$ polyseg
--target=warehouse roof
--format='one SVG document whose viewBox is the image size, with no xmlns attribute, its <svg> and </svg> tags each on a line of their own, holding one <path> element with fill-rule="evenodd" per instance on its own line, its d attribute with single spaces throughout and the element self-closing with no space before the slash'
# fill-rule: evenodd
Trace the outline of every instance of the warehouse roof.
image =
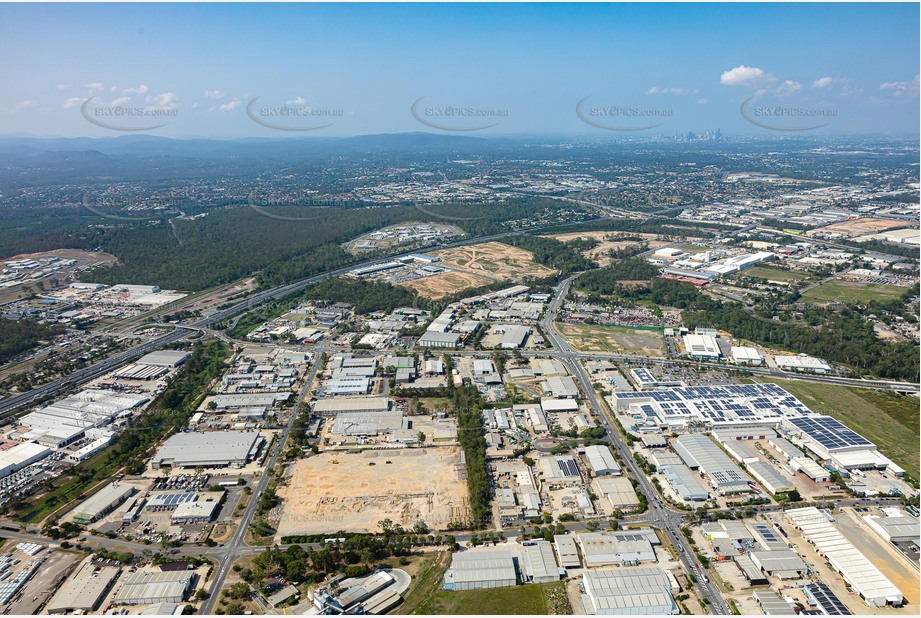
<svg viewBox="0 0 921 618">
<path fill-rule="evenodd" d="M 189 352 L 172 350 L 161 350 L 147 354 L 140 358 L 137 362 L 139 364 L 168 367 L 174 367 L 179 365 L 187 359 L 191 355 Z"/>
<path fill-rule="evenodd" d="M 99 566 L 88 560 L 81 566 L 77 572 L 58 588 L 54 596 L 45 608 L 50 613 L 59 613 L 67 611 L 80 610 L 91 612 L 97 609 L 110 586 L 120 572 L 119 567 Z"/>
<path fill-rule="evenodd" d="M 609 501 L 613 508 L 625 508 L 638 505 L 639 500 L 635 490 L 629 478 L 623 477 L 613 477 L 608 476 L 595 479 L 594 483 L 601 495 Z"/>
<path fill-rule="evenodd" d="M 452 563 L 445 575 L 445 583 L 478 582 L 516 580 L 516 573 L 513 555 L 509 550 L 479 550 L 475 551 L 453 553 L 452 558 Z"/>
<path fill-rule="evenodd" d="M 255 454 L 263 438 L 257 433 L 231 431 L 215 432 L 186 432 L 173 435 L 161 446 L 152 460 L 157 465 L 174 465 L 182 467 L 193 467 L 197 465 L 207 465 L 216 463 L 238 463 L 246 461 Z"/>
<path fill-rule="evenodd" d="M 606 569 L 587 571 L 583 574 L 585 588 L 598 614 L 677 614 L 678 610 L 671 593 L 671 584 L 664 570 L 657 567 Z"/>
<path fill-rule="evenodd" d="M 768 590 L 764 591 L 755 591 L 752 596 L 762 610 L 767 615 L 795 615 L 795 613 L 790 605 L 773 590 Z"/>
<path fill-rule="evenodd" d="M 805 572 L 808 568 L 801 556 L 791 549 L 779 549 L 771 551 L 759 551 L 751 552 L 751 558 L 761 569 L 770 574 L 774 574 L 798 572 Z"/>
<path fill-rule="evenodd" d="M 159 600 L 182 599 L 196 575 L 192 572 L 171 571 L 162 572 L 138 571 L 138 572 L 128 574 L 124 582 L 113 597 L 112 602 L 116 604 L 131 604 L 154 603 Z"/>
<path fill-rule="evenodd" d="M 94 519 L 107 511 L 114 505 L 116 505 L 134 493 L 135 489 L 132 485 L 113 482 L 97 492 L 78 506 L 74 511 L 76 517 L 83 519 Z"/>
<path fill-rule="evenodd" d="M 870 605 L 879 606 L 887 603 L 900 604 L 905 600 L 900 590 L 871 562 L 844 537 L 821 511 L 813 506 L 785 511 L 784 516 L 802 531 L 804 537 L 815 545 L 817 552 L 825 557 L 830 563 Z"/>
<path fill-rule="evenodd" d="M 383 411 L 389 410 L 391 404 L 390 400 L 384 397 L 345 397 L 333 399 L 323 399 L 316 401 L 313 405 L 314 412 L 317 414 L 336 414 L 342 412 L 360 412 Z"/>
<path fill-rule="evenodd" d="M 724 490 L 743 489 L 747 487 L 750 480 L 713 441 L 703 434 L 686 434 L 678 437 L 673 444 L 674 450 L 690 468 L 700 468 L 706 475 L 717 489 Z"/>
<path fill-rule="evenodd" d="M 552 577 L 559 578 L 560 573 L 553 550 L 552 544 L 545 540 L 538 540 L 525 545 L 525 555 L 527 566 L 526 570 L 533 579 Z"/>
</svg>

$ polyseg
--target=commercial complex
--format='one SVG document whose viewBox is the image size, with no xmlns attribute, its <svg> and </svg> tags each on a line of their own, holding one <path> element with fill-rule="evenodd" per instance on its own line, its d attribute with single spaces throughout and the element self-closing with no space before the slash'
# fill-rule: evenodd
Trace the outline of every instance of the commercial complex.
<svg viewBox="0 0 921 618">
<path fill-rule="evenodd" d="M 46 457 L 52 452 L 50 448 L 34 443 L 26 442 L 15 445 L 4 451 L 0 451 L 0 478 L 3 478 Z"/>
<path fill-rule="evenodd" d="M 98 389 L 89 389 L 70 396 L 22 417 L 19 424 L 30 429 L 21 435 L 22 440 L 37 442 L 42 445 L 58 448 L 65 446 L 82 437 L 89 428 L 106 426 L 117 417 L 140 406 L 149 399 L 145 396 L 119 393 L 114 391 Z"/>
<path fill-rule="evenodd" d="M 90 613 L 96 611 L 120 574 L 120 568 L 96 564 L 91 559 L 84 562 L 78 569 L 58 590 L 44 609 L 50 614 L 69 613 L 69 612 Z"/>
<path fill-rule="evenodd" d="M 138 571 L 127 575 L 124 581 L 113 596 L 112 603 L 116 605 L 136 605 L 163 602 L 180 603 L 186 600 L 197 577 L 195 573 L 188 571 L 162 571 L 158 572 L 144 571 Z"/>
<path fill-rule="evenodd" d="M 129 484 L 114 482 L 101 489 L 78 506 L 74 511 L 74 521 L 79 524 L 85 524 L 94 522 L 108 514 L 135 492 L 135 488 Z"/>
<path fill-rule="evenodd" d="M 453 553 L 451 565 L 444 575 L 444 589 L 449 590 L 467 590 L 502 587 L 515 585 L 517 581 L 517 573 L 514 555 L 511 551 L 494 549 L 492 550 L 473 550 L 465 552 Z"/>
<path fill-rule="evenodd" d="M 749 484 L 751 480 L 739 468 L 708 436 L 699 434 L 686 434 L 678 437 L 673 444 L 673 448 L 689 468 L 700 470 L 706 477 L 711 485 L 718 493 L 725 494 L 751 491 Z"/>
</svg>

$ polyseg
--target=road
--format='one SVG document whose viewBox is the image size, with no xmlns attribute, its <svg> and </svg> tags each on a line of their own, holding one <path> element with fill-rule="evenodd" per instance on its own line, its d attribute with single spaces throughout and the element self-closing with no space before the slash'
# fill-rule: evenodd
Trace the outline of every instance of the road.
<svg viewBox="0 0 921 618">
<path fill-rule="evenodd" d="M 569 365 L 571 373 L 579 380 L 581 387 L 593 409 L 597 418 L 601 419 L 609 439 L 633 477 L 638 481 L 640 489 L 647 498 L 648 510 L 647 521 L 664 532 L 669 542 L 678 550 L 678 557 L 688 573 L 693 573 L 698 588 L 703 598 L 708 601 L 713 612 L 719 614 L 730 614 L 731 612 L 713 583 L 694 566 L 694 552 L 679 529 L 682 513 L 665 508 L 661 497 L 647 477 L 639 467 L 626 444 L 612 426 L 607 410 L 600 401 L 588 375 L 579 361 L 579 356 L 559 334 L 556 329 L 555 320 L 575 276 L 563 281 L 557 289 L 541 321 L 541 325 L 545 335 L 556 350 L 562 353 L 561 358 Z"/>
<path fill-rule="evenodd" d="M 276 443 L 273 451 L 265 466 L 265 471 L 262 475 L 240 520 L 232 539 L 221 548 L 222 552 L 218 559 L 219 565 L 209 587 L 211 594 L 204 602 L 199 613 L 207 615 L 214 614 L 213 609 L 226 578 L 235 560 L 255 549 L 260 551 L 264 548 L 252 548 L 245 543 L 245 535 L 254 517 L 259 500 L 269 483 L 271 476 L 269 472 L 274 469 L 279 456 L 283 451 L 285 443 L 289 435 L 301 405 L 309 393 L 320 368 L 323 350 L 318 348 L 315 353 L 310 371 L 305 380 L 290 417 Z"/>
</svg>

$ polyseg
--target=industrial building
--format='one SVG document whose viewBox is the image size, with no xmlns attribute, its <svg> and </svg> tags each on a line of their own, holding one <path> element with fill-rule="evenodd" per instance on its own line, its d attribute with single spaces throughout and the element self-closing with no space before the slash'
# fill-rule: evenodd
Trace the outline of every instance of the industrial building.
<svg viewBox="0 0 921 618">
<path fill-rule="evenodd" d="M 691 358 L 699 360 L 718 360 L 721 355 L 720 348 L 714 337 L 709 335 L 687 334 L 683 339 L 686 352 Z"/>
<path fill-rule="evenodd" d="M 79 524 L 85 524 L 97 521 L 109 513 L 135 492 L 135 488 L 128 484 L 113 482 L 97 492 L 78 506 L 74 511 L 74 521 Z"/>
<path fill-rule="evenodd" d="M 443 348 L 454 348 L 459 347 L 461 339 L 460 333 L 432 331 L 428 330 L 417 340 L 416 345 L 420 347 Z"/>
<path fill-rule="evenodd" d="M 177 505 L 170 515 L 170 519 L 173 524 L 183 524 L 208 522 L 212 520 L 218 507 L 218 502 L 212 501 L 197 501 L 183 502 Z"/>
<path fill-rule="evenodd" d="M 50 448 L 37 444 L 29 442 L 24 442 L 13 446 L 10 448 L 0 452 L 0 478 L 3 478 L 40 460 L 46 457 L 52 452 Z"/>
<path fill-rule="evenodd" d="M 111 589 L 120 573 L 120 568 L 111 566 L 98 565 L 88 558 L 78 569 L 57 591 L 45 607 L 46 611 L 50 614 L 57 614 L 73 612 L 86 614 L 95 612 Z"/>
<path fill-rule="evenodd" d="M 162 571 L 158 572 L 144 571 L 138 571 L 134 573 L 129 573 L 112 598 L 112 605 L 134 605 L 149 604 L 161 602 L 180 603 L 185 601 L 192 589 L 197 577 L 194 572 L 184 571 Z"/>
<path fill-rule="evenodd" d="M 687 429 L 689 424 L 702 424 L 719 431 L 728 428 L 760 430 L 778 425 L 785 417 L 814 415 L 810 409 L 784 389 L 774 384 L 758 384 L 683 387 L 649 391 L 615 391 L 609 398 L 611 405 L 621 412 L 629 413 L 644 427 L 671 431 Z"/>
<path fill-rule="evenodd" d="M 549 378 L 540 384 L 545 396 L 556 398 L 577 398 L 579 395 L 579 390 L 574 380 L 571 376 L 557 376 Z"/>
<path fill-rule="evenodd" d="M 605 533 L 601 532 L 577 534 L 578 542 L 587 567 L 602 566 L 616 564 L 633 565 L 643 562 L 652 562 L 656 560 L 654 549 L 646 534 L 634 531 Z"/>
<path fill-rule="evenodd" d="M 810 451 L 839 470 L 860 470 L 869 469 L 888 470 L 896 476 L 903 476 L 904 470 L 886 457 L 879 453 L 874 444 L 833 417 L 818 415 L 803 417 L 784 418 L 782 426 L 789 431 L 790 438 L 803 445 L 804 449 Z"/>
<path fill-rule="evenodd" d="M 343 436 L 377 436 L 396 431 L 409 429 L 411 421 L 399 410 L 386 410 L 388 411 L 364 412 L 341 412 L 337 414 L 330 433 Z"/>
<path fill-rule="evenodd" d="M 762 591 L 756 591 L 751 595 L 761 610 L 766 615 L 796 615 L 790 604 L 781 597 L 773 590 L 764 590 Z"/>
<path fill-rule="evenodd" d="M 749 554 L 752 561 L 762 572 L 783 580 L 803 578 L 810 569 L 797 552 L 790 549 L 778 549 L 770 551 L 754 551 Z"/>
<path fill-rule="evenodd" d="M 768 438 L 768 444 L 777 452 L 782 455 L 785 459 L 790 460 L 805 457 L 804 453 L 801 450 L 784 438 L 779 437 Z"/>
<path fill-rule="evenodd" d="M 752 366 L 759 366 L 764 364 L 764 359 L 760 354 L 756 348 L 743 346 L 733 346 L 730 353 L 733 363 Z"/>
<path fill-rule="evenodd" d="M 19 420 L 19 424 L 30 429 L 19 437 L 25 441 L 33 441 L 43 445 L 55 448 L 61 448 L 83 437 L 87 429 L 108 425 L 117 417 L 140 406 L 149 400 L 146 396 L 134 395 L 99 389 L 87 389 L 24 416 Z"/>
<path fill-rule="evenodd" d="M 581 484 L 582 480 L 581 474 L 575 461 L 572 456 L 567 455 L 551 456 L 541 457 L 538 461 L 543 477 L 546 482 L 554 484 Z"/>
<path fill-rule="evenodd" d="M 672 615 L 680 613 L 673 597 L 677 592 L 666 572 L 657 566 L 656 567 L 588 570 L 583 574 L 583 584 L 587 600 L 591 607 L 585 606 L 586 613 L 590 615 Z"/>
<path fill-rule="evenodd" d="M 524 541 L 524 555 L 525 561 L 524 570 L 530 583 L 551 583 L 557 581 L 561 578 L 561 571 L 556 561 L 552 544 L 547 540 Z"/>
<path fill-rule="evenodd" d="M 768 463 L 759 460 L 751 463 L 746 463 L 747 472 L 756 480 L 772 495 L 791 492 L 795 490 L 795 486 L 791 480 L 785 478 Z"/>
<path fill-rule="evenodd" d="M 809 604 L 815 607 L 824 615 L 852 615 L 852 613 L 847 607 L 829 588 L 825 583 L 809 583 L 801 586 Z"/>
<path fill-rule="evenodd" d="M 610 450 L 606 445 L 592 445 L 585 447 L 585 457 L 594 476 L 600 476 L 613 474 L 616 475 L 621 473 L 622 471 L 616 460 Z"/>
<path fill-rule="evenodd" d="M 749 485 L 751 481 L 725 453 L 706 435 L 698 434 L 686 434 L 678 437 L 673 443 L 673 449 L 690 469 L 697 469 L 704 474 L 713 488 L 718 492 L 722 494 L 745 492 L 751 491 Z"/>
<path fill-rule="evenodd" d="M 178 433 L 172 436 L 159 448 L 151 461 L 153 469 L 159 469 L 163 467 L 184 468 L 202 468 L 243 467 L 255 458 L 265 441 L 259 433 L 249 432 L 226 431 L 201 433 L 197 432 Z"/>
<path fill-rule="evenodd" d="M 887 542 L 895 543 L 906 542 L 913 542 L 921 546 L 921 526 L 918 519 L 910 516 L 895 508 L 886 508 L 886 516 L 867 515 L 863 518 L 876 533 Z"/>
<path fill-rule="evenodd" d="M 386 412 L 390 410 L 391 402 L 387 397 L 353 397 L 351 398 L 323 399 L 316 401 L 313 405 L 313 410 L 315 414 L 323 416 L 334 416 L 340 413 L 371 414 Z"/>
<path fill-rule="evenodd" d="M 191 356 L 190 352 L 174 350 L 161 350 L 146 354 L 137 361 L 137 364 L 160 367 L 171 368 L 176 367 L 180 365 Z"/>
<path fill-rule="evenodd" d="M 247 409 L 268 409 L 286 401 L 291 397 L 292 393 L 288 392 L 279 392 L 275 393 L 253 393 L 231 394 L 222 394 L 214 396 L 211 401 L 215 405 L 215 409 L 222 412 L 225 411 Z"/>
<path fill-rule="evenodd" d="M 597 491 L 599 496 L 608 502 L 612 509 L 628 510 L 638 507 L 639 503 L 639 499 L 635 490 L 629 478 L 623 477 L 602 477 L 594 480 L 593 484 Z"/>
<path fill-rule="evenodd" d="M 826 374 L 831 373 L 832 369 L 828 364 L 819 359 L 802 355 L 795 356 L 783 355 L 775 355 L 774 360 L 777 367 L 783 370 L 803 373 Z"/>
<path fill-rule="evenodd" d="M 369 377 L 351 376 L 345 377 L 333 378 L 327 381 L 323 388 L 323 394 L 332 396 L 353 395 L 363 395 L 369 393 L 371 388 L 371 381 Z"/>
<path fill-rule="evenodd" d="M 571 534 L 554 535 L 554 543 L 559 563 L 564 568 L 578 568 L 582 565 L 579 556 L 575 536 Z"/>
<path fill-rule="evenodd" d="M 804 538 L 814 545 L 817 553 L 825 558 L 831 567 L 841 575 L 869 606 L 882 607 L 888 605 L 901 606 L 904 602 L 904 595 L 882 572 L 841 534 L 823 512 L 813 506 L 785 511 L 784 515 L 788 521 L 801 531 Z"/>
<path fill-rule="evenodd" d="M 689 468 L 680 462 L 679 464 L 672 464 L 659 468 L 672 488 L 684 502 L 703 502 L 709 499 L 709 490 L 702 482 L 699 476 Z"/>
<path fill-rule="evenodd" d="M 444 575 L 444 589 L 449 590 L 468 590 L 514 586 L 518 579 L 514 554 L 508 550 L 497 549 L 479 550 L 475 550 L 453 553 L 451 565 Z"/>
<path fill-rule="evenodd" d="M 502 334 L 502 339 L 496 347 L 504 349 L 518 349 L 523 347 L 527 338 L 531 331 L 527 326 L 511 324 L 494 325 L 492 331 L 495 334 Z"/>
</svg>

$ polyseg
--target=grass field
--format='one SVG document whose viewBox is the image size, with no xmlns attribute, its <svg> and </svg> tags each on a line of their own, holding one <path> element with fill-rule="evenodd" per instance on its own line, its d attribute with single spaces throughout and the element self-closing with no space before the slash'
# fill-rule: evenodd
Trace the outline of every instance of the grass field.
<svg viewBox="0 0 921 618">
<path fill-rule="evenodd" d="M 813 278 L 809 273 L 800 271 L 788 271 L 762 266 L 755 266 L 739 272 L 739 276 L 744 277 L 755 277 L 775 281 L 805 281 Z"/>
<path fill-rule="evenodd" d="M 903 467 L 914 478 L 919 478 L 919 405 L 916 396 L 899 395 L 867 389 L 853 388 L 821 383 L 779 379 L 764 379 L 759 381 L 776 383 L 798 398 L 812 410 L 835 417 L 876 444 L 882 453 Z"/>
<path fill-rule="evenodd" d="M 801 302 L 821 303 L 835 301 L 846 303 L 863 302 L 874 300 L 886 301 L 900 298 L 905 293 L 906 288 L 895 286 L 844 281 L 829 281 L 809 290 L 802 295 Z"/>
<path fill-rule="evenodd" d="M 661 330 L 656 331 L 636 329 L 625 327 L 562 323 L 558 323 L 557 328 L 561 335 L 574 347 L 582 351 L 640 354 L 652 357 L 664 356 L 664 336 Z"/>
<path fill-rule="evenodd" d="M 430 597 L 427 602 L 415 610 L 416 614 L 434 615 L 438 614 L 457 615 L 461 614 L 474 615 L 504 615 L 519 614 L 548 615 L 548 592 L 555 587 L 560 588 L 565 584 L 561 582 L 550 584 L 533 584 L 499 588 L 467 591 L 450 591 L 440 590 Z"/>
</svg>

